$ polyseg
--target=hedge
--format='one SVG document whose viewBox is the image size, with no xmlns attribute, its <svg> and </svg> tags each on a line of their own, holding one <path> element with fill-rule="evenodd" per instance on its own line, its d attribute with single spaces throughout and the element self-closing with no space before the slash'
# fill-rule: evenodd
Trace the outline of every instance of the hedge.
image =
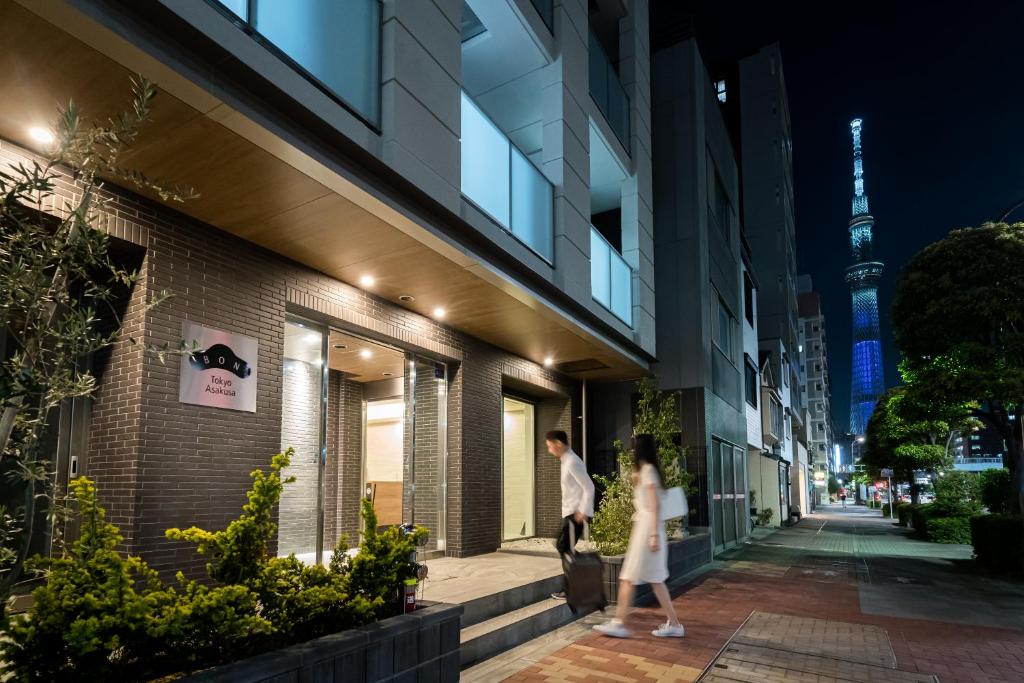
<svg viewBox="0 0 1024 683">
<path fill-rule="evenodd" d="M 927 521 L 932 518 L 941 516 L 941 512 L 933 503 L 917 505 L 913 507 L 911 513 L 911 522 L 916 535 L 922 538 L 927 538 Z"/>
<path fill-rule="evenodd" d="M 926 525 L 928 540 L 938 543 L 953 544 L 968 544 L 972 543 L 971 528 L 971 518 L 960 516 L 952 517 L 936 517 L 927 520 Z"/>
<path fill-rule="evenodd" d="M 993 571 L 1011 573 L 1024 573 L 1024 518 L 998 514 L 989 514 L 971 518 L 971 531 L 975 557 L 982 564 Z"/>
<path fill-rule="evenodd" d="M 911 516 L 914 506 L 910 503 L 902 503 L 897 505 L 896 511 L 900 526 L 909 527 L 911 522 Z"/>
</svg>

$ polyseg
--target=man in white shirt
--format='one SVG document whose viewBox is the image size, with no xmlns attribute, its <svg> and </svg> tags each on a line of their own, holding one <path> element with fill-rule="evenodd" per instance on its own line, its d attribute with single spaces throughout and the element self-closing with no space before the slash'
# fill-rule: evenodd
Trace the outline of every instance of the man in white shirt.
<svg viewBox="0 0 1024 683">
<path fill-rule="evenodd" d="M 595 487 L 580 457 L 569 447 L 567 433 L 561 430 L 552 430 L 545 434 L 546 447 L 549 453 L 560 460 L 561 505 L 562 521 L 556 547 L 561 556 L 572 552 L 576 541 L 582 536 L 585 522 L 594 516 Z M 556 599 L 565 599 L 565 591 L 553 594 Z M 570 534 L 570 524 L 574 530 L 574 534 Z"/>
</svg>

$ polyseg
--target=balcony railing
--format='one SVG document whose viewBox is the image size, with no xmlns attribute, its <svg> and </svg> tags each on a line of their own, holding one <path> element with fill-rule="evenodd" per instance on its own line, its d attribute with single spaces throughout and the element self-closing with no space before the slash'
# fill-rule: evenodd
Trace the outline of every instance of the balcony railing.
<svg viewBox="0 0 1024 683">
<path fill-rule="evenodd" d="M 591 282 L 593 298 L 626 324 L 632 327 L 632 270 L 620 254 L 595 228 L 591 226 Z"/>
<path fill-rule="evenodd" d="M 589 89 L 592 98 L 628 154 L 630 149 L 630 100 L 616 72 L 595 35 L 591 30 L 589 40 Z"/>
<path fill-rule="evenodd" d="M 467 94 L 463 92 L 461 107 L 461 191 L 464 196 L 519 240 L 549 263 L 553 263 L 553 186 L 523 153 L 518 150 Z"/>
<path fill-rule="evenodd" d="M 281 2 L 255 2 L 251 0 L 213 0 L 241 21 L 245 31 L 322 90 L 374 126 L 379 126 L 381 69 L 380 60 L 381 0 L 347 0 L 343 2 L 328 0 L 311 0 L 299 3 Z"/>
</svg>

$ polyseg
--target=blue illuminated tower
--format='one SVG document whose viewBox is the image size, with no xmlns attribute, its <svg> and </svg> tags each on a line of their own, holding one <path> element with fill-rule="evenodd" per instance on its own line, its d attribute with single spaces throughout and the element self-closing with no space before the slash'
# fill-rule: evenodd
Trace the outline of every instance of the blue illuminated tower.
<svg viewBox="0 0 1024 683">
<path fill-rule="evenodd" d="M 849 430 L 856 435 L 863 435 L 876 402 L 884 391 L 884 380 L 881 349 L 877 294 L 878 283 L 883 271 L 883 263 L 873 259 L 873 234 L 874 218 L 869 214 L 868 198 L 864 191 L 863 168 L 861 145 L 861 119 L 855 119 L 850 123 L 853 140 L 854 162 L 854 192 L 849 230 L 853 263 L 847 270 L 845 278 L 850 287 L 852 300 L 852 367 L 850 417 Z"/>
</svg>

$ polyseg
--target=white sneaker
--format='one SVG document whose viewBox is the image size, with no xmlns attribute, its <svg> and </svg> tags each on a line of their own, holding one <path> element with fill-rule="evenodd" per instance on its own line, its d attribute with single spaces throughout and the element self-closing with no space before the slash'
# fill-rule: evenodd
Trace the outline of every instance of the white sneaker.
<svg viewBox="0 0 1024 683">
<path fill-rule="evenodd" d="M 613 620 L 604 624 L 600 624 L 593 626 L 593 630 L 606 636 L 617 638 L 629 638 L 631 635 L 629 630 L 625 627 L 623 623 L 616 620 Z"/>
<path fill-rule="evenodd" d="M 685 628 L 680 624 L 676 626 L 672 626 L 670 623 L 666 623 L 657 629 L 652 631 L 652 635 L 656 637 L 684 637 Z"/>
</svg>

